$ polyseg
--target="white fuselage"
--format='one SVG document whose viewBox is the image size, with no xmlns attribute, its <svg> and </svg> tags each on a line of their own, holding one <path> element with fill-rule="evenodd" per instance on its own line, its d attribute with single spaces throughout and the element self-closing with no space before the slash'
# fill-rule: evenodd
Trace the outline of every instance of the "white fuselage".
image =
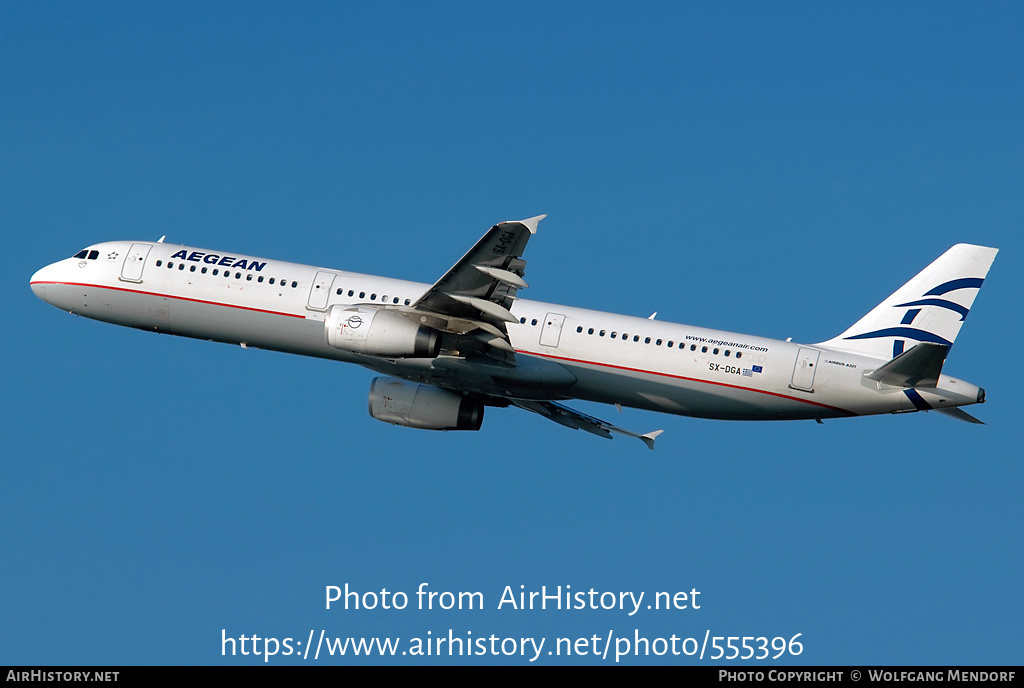
<svg viewBox="0 0 1024 688">
<path fill-rule="evenodd" d="M 457 352 L 445 352 L 437 359 L 385 358 L 351 353 L 328 346 L 325 335 L 325 313 L 335 303 L 400 308 L 416 302 L 430 285 L 163 243 L 122 241 L 93 245 L 97 258 L 68 258 L 41 269 L 31 278 L 31 288 L 42 300 L 78 315 L 147 330 L 356 363 L 391 376 L 473 394 L 556 400 L 575 398 L 698 417 L 746 420 L 815 419 L 917 410 L 920 406 L 902 389 L 868 381 L 863 375 L 884 361 L 841 351 L 648 319 L 518 299 L 511 311 L 521 321 L 508 324 L 509 339 L 520 363 L 514 375 L 499 366 L 467 365 Z M 943 375 L 936 389 L 918 391 L 931 409 L 978 402 L 978 387 Z"/>
</svg>

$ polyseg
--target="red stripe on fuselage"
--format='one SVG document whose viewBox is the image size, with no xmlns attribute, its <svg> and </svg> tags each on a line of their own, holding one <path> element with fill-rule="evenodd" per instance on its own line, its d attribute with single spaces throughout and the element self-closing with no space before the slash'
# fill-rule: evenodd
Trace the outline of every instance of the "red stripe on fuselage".
<svg viewBox="0 0 1024 688">
<path fill-rule="evenodd" d="M 785 399 L 804 403 L 835 411 L 855 417 L 856 413 L 837 407 L 809 400 L 799 398 L 779 393 L 720 382 L 689 377 L 662 372 L 641 369 L 599 362 L 571 358 L 517 349 L 517 353 L 583 364 L 610 368 L 627 371 L 667 377 L 675 379 L 720 386 L 774 396 Z"/>
<path fill-rule="evenodd" d="M 219 302 L 191 298 L 156 292 L 151 292 L 134 289 L 104 285 L 84 283 L 56 282 L 31 282 L 30 285 L 39 284 L 47 284 L 84 287 L 105 289 L 173 299 L 203 304 L 234 308 L 250 311 L 296 318 L 305 319 L 305 315 L 275 311 Z"/>
<path fill-rule="evenodd" d="M 524 350 L 517 350 L 518 353 L 582 364 L 666 377 L 693 382 L 714 385 L 773 396 L 816 406 L 852 416 L 857 414 L 844 409 L 813 401 L 774 392 L 719 382 L 624 366 L 559 356 Z M 204 300 L 127 288 L 85 283 L 59 282 L 30 282 L 30 284 L 51 284 L 105 289 L 173 299 L 210 305 L 219 306 L 294 318 L 305 319 L 305 315 L 275 311 L 219 302 Z"/>
</svg>

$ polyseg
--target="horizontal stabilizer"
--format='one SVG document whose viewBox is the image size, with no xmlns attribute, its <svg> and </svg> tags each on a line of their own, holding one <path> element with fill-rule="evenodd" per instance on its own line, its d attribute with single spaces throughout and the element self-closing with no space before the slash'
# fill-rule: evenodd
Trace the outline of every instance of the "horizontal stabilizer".
<svg viewBox="0 0 1024 688">
<path fill-rule="evenodd" d="M 936 411 L 957 419 L 974 424 L 984 424 L 984 422 L 971 415 L 957 407 L 946 407 L 935 409 Z"/>
<path fill-rule="evenodd" d="M 933 388 L 937 386 L 944 362 L 949 350 L 949 345 L 926 342 L 921 342 L 871 372 L 865 374 L 866 378 L 885 384 L 901 387 Z"/>
</svg>

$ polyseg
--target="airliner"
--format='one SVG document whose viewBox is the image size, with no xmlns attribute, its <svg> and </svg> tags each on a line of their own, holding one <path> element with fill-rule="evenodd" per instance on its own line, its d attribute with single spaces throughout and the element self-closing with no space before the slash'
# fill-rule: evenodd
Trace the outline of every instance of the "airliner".
<svg viewBox="0 0 1024 688">
<path fill-rule="evenodd" d="M 735 420 L 813 420 L 934 410 L 968 422 L 982 423 L 960 407 L 986 401 L 984 389 L 943 373 L 943 363 L 999 250 L 970 244 L 955 245 L 843 333 L 817 344 L 803 344 L 661 321 L 520 299 L 518 293 L 526 288 L 524 250 L 544 216 L 496 224 L 433 285 L 273 260 L 156 241 L 117 241 L 94 244 L 33 274 L 29 285 L 39 298 L 72 314 L 155 332 L 356 363 L 380 374 L 369 385 L 369 414 L 377 420 L 413 428 L 439 430 L 480 430 L 485 407 L 519 407 L 571 428 L 610 438 L 615 433 L 638 438 L 652 449 L 661 430 L 639 434 L 575 410 L 561 402 L 578 399 L 694 417 Z"/>
</svg>

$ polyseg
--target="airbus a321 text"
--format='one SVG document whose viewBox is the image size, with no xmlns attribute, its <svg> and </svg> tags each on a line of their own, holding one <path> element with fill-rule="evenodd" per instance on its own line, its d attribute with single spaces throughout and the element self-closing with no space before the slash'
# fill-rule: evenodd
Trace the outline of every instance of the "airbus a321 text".
<svg viewBox="0 0 1024 688">
<path fill-rule="evenodd" d="M 31 277 L 31 289 L 43 300 L 73 314 L 145 330 L 356 363 L 381 374 L 369 385 L 370 416 L 392 424 L 435 430 L 479 430 L 486 407 L 518 406 L 564 425 L 606 437 L 619 433 L 639 438 L 652 448 L 660 430 L 641 435 L 564 406 L 563 400 L 580 399 L 681 415 L 730 420 L 820 419 L 932 410 L 979 423 L 959 407 L 985 401 L 984 389 L 942 373 L 944 363 L 998 250 L 964 243 L 954 246 L 838 337 L 808 345 L 660 321 L 519 299 L 517 294 L 526 288 L 524 250 L 543 216 L 495 225 L 449 270 L 432 285 L 157 242 L 119 241 L 96 244 L 38 271 Z"/>
</svg>

